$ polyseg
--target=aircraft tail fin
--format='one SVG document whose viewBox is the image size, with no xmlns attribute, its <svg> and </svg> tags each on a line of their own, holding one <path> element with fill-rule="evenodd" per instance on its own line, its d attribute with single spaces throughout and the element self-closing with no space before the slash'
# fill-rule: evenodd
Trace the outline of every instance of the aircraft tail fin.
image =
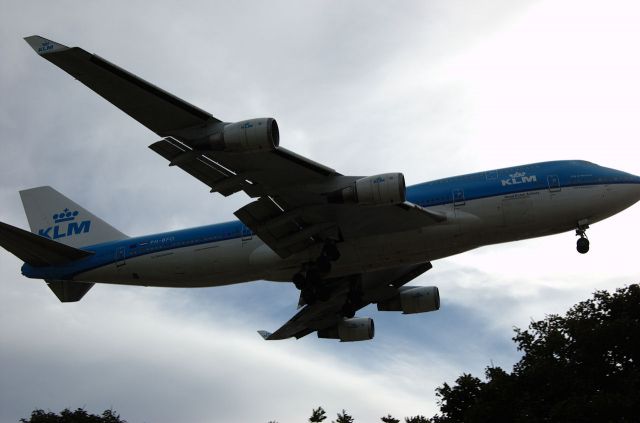
<svg viewBox="0 0 640 423">
<path fill-rule="evenodd" d="M 79 247 L 128 238 L 126 235 L 49 186 L 44 186 L 20 191 L 20 194 L 25 212 L 32 232 L 42 237 L 73 247 Z"/>
</svg>

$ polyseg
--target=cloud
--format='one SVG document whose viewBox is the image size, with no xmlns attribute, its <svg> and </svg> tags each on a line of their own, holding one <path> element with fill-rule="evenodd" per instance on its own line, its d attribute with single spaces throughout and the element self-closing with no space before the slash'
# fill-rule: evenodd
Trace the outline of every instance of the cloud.
<svg viewBox="0 0 640 423">
<path fill-rule="evenodd" d="M 131 236 L 233 219 L 232 213 L 248 201 L 242 194 L 229 198 L 209 194 L 206 187 L 146 149 L 157 137 L 46 61 L 37 57 L 21 38 L 36 33 L 95 52 L 221 118 L 231 120 L 270 115 L 279 119 L 284 146 L 351 175 L 403 171 L 409 183 L 538 160 L 584 158 L 639 174 L 634 146 L 639 135 L 635 49 L 638 9 L 633 2 L 614 1 L 604 9 L 597 2 L 511 2 L 507 0 L 407 2 L 401 6 L 367 2 L 195 2 L 189 4 L 133 1 L 104 4 L 31 2 L 4 6 L 1 21 L 0 102 L 0 221 L 27 227 L 16 190 L 50 184 Z M 479 375 L 490 360 L 508 369 L 519 357 L 511 341 L 511 328 L 564 310 L 597 289 L 611 289 L 637 280 L 633 230 L 640 216 L 638 206 L 591 228 L 592 251 L 586 257 L 575 254 L 573 234 L 484 248 L 434 263 L 434 269 L 413 283 L 441 287 L 442 310 L 411 317 L 365 309 L 376 320 L 377 336 L 371 343 L 342 344 L 308 337 L 298 341 L 264 342 L 254 330 L 276 328 L 293 315 L 298 294 L 289 284 L 258 283 L 190 291 L 96 285 L 79 304 L 60 304 L 42 283 L 19 277 L 20 262 L 7 253 L 0 253 L 0 421 L 15 421 L 35 408 L 85 407 L 96 412 L 112 406 L 128 421 L 300 421 L 320 404 L 332 415 L 345 407 L 360 421 L 373 421 L 382 415 L 429 415 L 436 411 L 434 388 L 466 371 Z"/>
<path fill-rule="evenodd" d="M 419 395 L 398 396 L 399 388 L 406 389 L 408 381 L 424 374 L 411 366 L 411 353 L 405 352 L 406 360 L 393 355 L 399 351 L 384 347 L 390 358 L 384 359 L 374 344 L 343 345 L 334 349 L 322 347 L 318 351 L 316 338 L 300 342 L 266 343 L 255 332 L 256 320 L 249 323 L 236 317 L 242 310 L 211 299 L 206 310 L 192 304 L 189 290 L 168 290 L 119 287 L 99 287 L 78 304 L 59 304 L 42 284 L 34 281 L 19 281 L 24 288 L 11 285 L 4 290 L 0 328 L 4 340 L 10 341 L 0 352 L 0 360 L 4 363 L 1 383 L 2 421 L 15 420 L 17 409 L 24 414 L 36 407 L 56 409 L 64 407 L 84 406 L 94 411 L 113 406 L 130 421 L 175 421 L 176 416 L 192 422 L 217 420 L 235 422 L 276 418 L 281 421 L 293 421 L 310 412 L 311 408 L 321 404 L 330 410 L 342 407 L 382 414 L 388 410 L 396 412 L 413 408 L 422 401 Z M 368 351 L 375 352 L 379 359 L 372 373 L 365 357 Z M 437 380 L 430 374 L 421 390 L 425 396 Z"/>
</svg>

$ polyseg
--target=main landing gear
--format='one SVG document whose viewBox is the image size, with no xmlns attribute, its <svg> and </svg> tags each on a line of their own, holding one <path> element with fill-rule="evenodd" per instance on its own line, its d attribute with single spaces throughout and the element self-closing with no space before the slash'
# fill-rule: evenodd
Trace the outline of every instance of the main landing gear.
<svg viewBox="0 0 640 423">
<path fill-rule="evenodd" d="M 332 262 L 340 259 L 340 253 L 334 242 L 327 241 L 323 247 L 321 254 L 315 261 L 304 266 L 302 270 L 293 276 L 293 281 L 297 289 L 301 290 L 302 297 L 306 304 L 310 305 L 315 303 L 317 300 L 324 301 L 328 300 L 331 295 L 331 289 L 322 283 L 322 278 L 331 271 Z"/>
<path fill-rule="evenodd" d="M 590 243 L 586 235 L 586 230 L 590 227 L 587 225 L 580 225 L 576 230 L 576 236 L 580 237 L 577 242 L 577 247 L 576 245 L 577 251 L 581 254 L 585 254 L 589 251 Z"/>
</svg>

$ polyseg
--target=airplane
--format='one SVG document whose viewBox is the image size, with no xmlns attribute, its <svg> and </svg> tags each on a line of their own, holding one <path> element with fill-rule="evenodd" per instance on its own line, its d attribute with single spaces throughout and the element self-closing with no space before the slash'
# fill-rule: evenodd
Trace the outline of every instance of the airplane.
<svg viewBox="0 0 640 423">
<path fill-rule="evenodd" d="M 550 235 L 576 230 L 578 253 L 587 253 L 590 245 L 585 231 L 593 224 L 626 209 L 640 200 L 640 176 L 578 160 L 549 161 L 462 175 L 406 186 L 402 172 L 365 176 L 349 176 L 279 146 L 279 126 L 274 118 L 258 118 L 232 123 L 222 121 L 96 55 L 37 36 L 24 39 L 43 58 L 53 63 L 161 137 L 148 148 L 207 185 L 212 191 L 227 196 L 242 191 L 253 200 L 233 214 L 240 220 L 157 234 L 129 237 L 49 186 L 19 191 L 31 232 L 0 222 L 0 245 L 23 261 L 22 274 L 28 278 L 43 279 L 61 302 L 78 302 L 95 283 L 169 287 L 210 287 L 259 280 L 292 282 L 300 292 L 297 313 L 275 332 L 257 331 L 265 340 L 300 338 L 316 331 L 318 338 L 338 339 L 343 342 L 371 340 L 374 336 L 374 321 L 368 317 L 355 317 L 358 310 L 375 303 L 379 311 L 398 311 L 406 314 L 436 311 L 441 307 L 438 287 L 406 285 L 433 267 L 431 262 L 483 246 Z"/>
</svg>

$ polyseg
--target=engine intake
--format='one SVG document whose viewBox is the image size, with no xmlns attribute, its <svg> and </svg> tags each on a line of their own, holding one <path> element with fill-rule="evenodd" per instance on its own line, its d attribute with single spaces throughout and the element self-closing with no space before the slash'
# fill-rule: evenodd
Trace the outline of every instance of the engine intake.
<svg viewBox="0 0 640 423">
<path fill-rule="evenodd" d="M 406 198 L 406 188 L 403 173 L 387 173 L 366 177 L 356 180 L 354 184 L 330 194 L 327 199 L 331 203 L 355 203 L 363 205 L 390 205 L 403 203 Z"/>
<path fill-rule="evenodd" d="M 405 314 L 409 314 L 427 312 L 439 310 L 440 306 L 440 300 L 438 287 L 433 286 L 427 287 L 419 286 L 399 287 L 399 294 L 387 300 L 378 303 L 377 307 L 379 311 L 401 311 Z"/>
<path fill-rule="evenodd" d="M 335 326 L 330 328 L 317 331 L 318 338 L 338 339 L 342 342 L 349 342 L 370 340 L 374 337 L 375 329 L 373 320 L 370 318 L 351 318 L 349 319 L 345 319 Z"/>
<path fill-rule="evenodd" d="M 279 143 L 279 129 L 276 120 L 272 118 L 258 118 L 238 122 L 226 124 L 222 131 L 213 134 L 198 143 L 195 147 L 203 149 L 210 149 L 216 151 L 239 152 L 245 152 L 265 150 L 272 150 L 278 147 Z"/>
</svg>

